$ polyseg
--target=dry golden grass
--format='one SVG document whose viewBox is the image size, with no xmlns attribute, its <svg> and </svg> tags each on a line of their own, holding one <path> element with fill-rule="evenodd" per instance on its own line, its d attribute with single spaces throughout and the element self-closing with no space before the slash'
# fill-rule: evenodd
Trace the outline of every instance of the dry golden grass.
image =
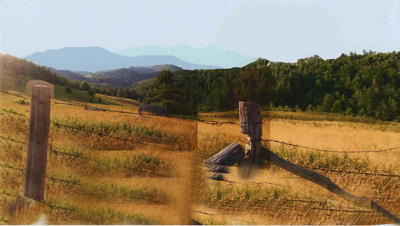
<svg viewBox="0 0 400 226">
<path fill-rule="evenodd" d="M 309 121 L 282 119 L 274 118 L 268 124 L 263 126 L 263 139 L 272 139 L 319 149 L 339 151 L 355 151 L 378 150 L 400 146 L 399 123 L 371 124 L 341 121 Z M 213 215 L 197 213 L 198 220 L 204 223 L 213 224 L 369 224 L 390 223 L 388 220 L 374 213 L 339 213 L 323 210 L 297 210 L 291 207 L 284 213 L 273 215 L 280 209 L 262 211 L 263 214 L 250 214 L 252 209 L 251 205 L 247 210 L 236 210 L 230 215 L 224 212 L 226 208 L 221 208 L 216 205 L 207 205 Z M 330 172 L 318 171 L 349 192 L 356 195 L 368 197 L 392 197 L 392 200 L 373 199 L 395 215 L 400 216 L 400 182 L 399 178 L 359 175 Z M 311 195 L 322 201 L 330 200 L 341 205 L 333 208 L 353 210 L 359 208 L 318 186 L 273 166 L 265 169 L 257 176 L 248 181 L 244 181 L 237 177 L 236 169 L 231 170 L 230 174 L 224 175 L 227 180 L 236 182 L 244 186 L 251 186 L 280 187 L 272 184 L 281 185 L 290 189 L 293 193 L 300 192 L 305 197 Z M 400 174 L 400 148 L 386 152 L 376 153 L 362 153 L 348 154 L 349 160 L 368 163 L 366 170 L 370 172 Z M 216 143 L 227 143 L 238 142 L 242 144 L 245 137 L 241 132 L 238 125 L 225 124 L 217 126 L 199 123 L 199 143 L 205 142 L 209 137 L 218 138 Z M 319 153 L 314 151 L 271 143 L 272 150 L 281 153 L 280 149 L 284 149 L 286 153 L 302 152 L 305 156 L 319 154 L 325 159 L 342 158 L 344 154 L 328 153 Z M 231 118 L 222 118 L 218 121 L 239 121 Z M 356 166 L 349 166 L 348 171 L 358 171 Z M 336 165 L 337 169 L 341 169 L 342 165 Z M 212 152 L 216 153 L 219 149 Z"/>
<path fill-rule="evenodd" d="M 367 211 L 359 208 L 318 186 L 271 165 L 267 165 L 258 175 L 248 180 L 244 180 L 237 176 L 237 167 L 230 167 L 230 173 L 223 176 L 231 182 L 211 182 L 203 178 L 202 160 L 214 154 L 232 142 L 242 142 L 245 138 L 238 125 L 226 124 L 215 126 L 194 121 L 174 118 L 107 112 L 87 111 L 83 107 L 55 104 L 51 104 L 51 117 L 64 120 L 70 118 L 92 123 L 107 122 L 113 124 L 123 122 L 133 126 L 143 126 L 176 138 L 172 144 L 165 139 L 156 144 L 161 147 L 182 147 L 181 151 L 172 151 L 157 147 L 137 144 L 132 145 L 110 138 L 59 128 L 51 127 L 50 140 L 54 147 L 69 145 L 74 149 L 80 149 L 85 156 L 97 158 L 99 162 L 89 164 L 82 160 L 53 155 L 49 156 L 48 171 L 56 175 L 65 175 L 78 178 L 84 186 L 91 183 L 108 197 L 112 197 L 112 186 L 102 188 L 101 186 L 111 182 L 126 190 L 137 188 L 142 191 L 153 187 L 157 194 L 154 198 L 158 200 L 169 200 L 164 204 L 157 204 L 144 200 L 128 200 L 128 193 L 119 192 L 119 197 L 103 199 L 98 196 L 82 195 L 76 194 L 81 188 L 47 180 L 47 190 L 46 197 L 51 200 L 56 200 L 60 206 L 72 206 L 78 209 L 73 213 L 57 211 L 45 205 L 38 207 L 21 209 L 6 219 L 11 224 L 31 223 L 36 220 L 39 213 L 49 214 L 49 224 L 92 224 L 100 222 L 111 224 L 120 224 L 129 223 L 128 219 L 138 219 L 127 214 L 135 214 L 151 223 L 166 224 L 188 224 L 192 218 L 204 224 L 377 224 L 390 222 L 374 213 L 360 213 L 333 211 L 328 209 L 358 210 Z M 335 121 L 307 121 L 283 119 L 273 119 L 268 126 L 264 124 L 262 137 L 321 149 L 343 151 L 377 150 L 400 145 L 400 133 L 394 128 L 400 125 L 395 123 L 383 126 L 355 122 Z M 330 160 L 332 169 L 342 169 L 358 172 L 368 171 L 382 173 L 400 174 L 400 150 L 377 153 L 349 154 L 345 159 L 343 154 L 327 153 L 319 153 L 299 148 L 295 149 L 272 143 L 270 149 L 286 158 L 292 156 L 290 161 L 308 166 L 316 166 Z M 378 203 L 395 215 L 400 216 L 400 179 L 396 178 L 318 171 L 329 178 L 347 191 L 360 196 L 380 198 L 389 197 L 393 200 L 376 199 Z M 9 137 L 26 142 L 28 124 L 28 119 L 1 113 L 0 135 Z M 166 178 L 155 175 L 132 172 L 127 173 L 120 163 L 110 162 L 110 159 L 127 160 L 138 153 L 153 161 L 140 166 L 145 170 L 159 174 L 169 174 Z M 22 150 L 21 154 L 12 151 L 0 153 L 0 163 L 11 163 L 18 166 L 24 166 L 25 158 L 25 147 L 8 141 L 0 141 L 3 150 Z M 8 176 L 0 179 L 0 188 L 21 194 L 23 186 L 21 176 L 11 170 L 6 170 Z M 29 117 L 29 105 L 18 104 L 15 96 L 0 94 L 0 108 L 13 108 Z M 137 106 L 135 102 L 118 98 L 112 98 L 118 105 L 97 107 L 136 112 Z M 2 207 L 0 211 L 7 216 L 10 205 L 16 200 L 0 194 Z M 238 121 L 237 119 L 221 117 L 217 121 Z M 314 165 L 309 164 L 309 158 L 316 158 Z M 342 161 L 347 161 L 350 165 L 341 166 Z M 158 169 L 152 168 L 161 162 Z M 90 220 L 94 215 L 100 218 Z M 115 135 L 125 135 L 117 131 Z"/>
<path fill-rule="evenodd" d="M 400 147 L 400 132 L 384 131 L 366 126 L 360 123 L 346 122 L 338 122 L 320 121 L 311 123 L 307 121 L 277 119 L 271 120 L 269 126 L 263 126 L 263 139 L 271 139 L 318 149 L 338 151 L 357 151 L 380 150 L 393 147 Z M 199 123 L 199 140 L 203 139 L 206 135 L 223 137 L 232 142 L 239 142 L 244 140 L 245 136 L 240 133 L 240 129 L 238 125 L 224 124 L 220 126 L 216 126 Z M 389 167 L 400 172 L 400 167 L 398 163 L 400 160 L 400 149 L 381 153 L 358 153 L 348 155 L 356 157 L 368 158 L 375 166 L 381 166 L 383 161 L 385 166 Z M 271 143 L 272 148 L 278 148 L 280 144 Z M 400 128 L 400 123 L 397 124 Z"/>
<path fill-rule="evenodd" d="M 55 150 L 65 152 L 69 150 L 60 147 L 67 144 L 73 149 L 81 149 L 86 158 L 96 158 L 98 162 L 89 162 L 60 155 L 50 154 L 47 172 L 53 175 L 60 175 L 67 173 L 67 176 L 79 178 L 81 185 L 68 185 L 46 179 L 46 187 L 45 198 L 51 200 L 58 200 L 60 207 L 72 205 L 76 210 L 71 213 L 60 211 L 54 212 L 53 208 L 45 205 L 41 210 L 31 214 L 32 208 L 18 210 L 14 211 L 12 216 L 7 213 L 9 206 L 14 204 L 11 197 L 2 203 L 3 207 L 0 215 L 9 216 L 5 219 L 6 223 L 30 223 L 36 220 L 38 212 L 46 213 L 49 217 L 49 224 L 72 224 L 92 223 L 117 224 L 134 223 L 133 219 L 129 214 L 135 214 L 146 220 L 141 223 L 149 222 L 159 224 L 187 224 L 191 218 L 191 197 L 194 175 L 192 164 L 194 149 L 197 144 L 197 123 L 186 120 L 152 116 L 144 116 L 107 112 L 87 111 L 82 107 L 56 104 L 52 103 L 51 108 L 52 118 L 61 119 L 67 119 L 72 117 L 83 122 L 90 122 L 95 124 L 99 122 L 118 123 L 122 122 L 143 128 L 149 128 L 157 133 L 168 134 L 170 140 L 175 140 L 184 148 L 180 151 L 167 151 L 163 147 L 173 148 L 175 144 L 162 141 L 151 146 L 137 144 L 133 146 L 116 139 L 98 136 L 56 127 L 51 124 L 50 142 Z M 26 141 L 29 115 L 29 105 L 22 105 L 16 102 L 17 97 L 1 93 L 0 100 L 0 107 L 13 109 L 26 115 L 26 118 L 2 112 L 0 130 L 0 134 L 5 137 L 9 136 L 13 139 Z M 143 157 L 143 161 L 162 161 L 169 170 L 165 171 L 149 168 L 140 169 L 151 173 L 144 173 L 133 171 L 127 175 L 123 169 L 114 168 L 123 163 L 108 161 L 112 159 L 118 159 L 122 161 L 138 154 Z M 167 202 L 163 204 L 139 199 L 124 201 L 117 197 L 113 200 L 109 200 L 110 192 L 118 191 L 119 196 L 129 195 L 129 189 L 137 189 L 139 196 L 149 188 L 155 189 L 160 196 L 150 194 L 156 200 L 162 200 L 166 197 Z M 0 180 L 2 189 L 15 192 L 13 194 L 22 195 L 23 185 L 22 174 L 17 176 L 12 170 L 14 177 L 13 184 L 7 183 L 4 177 Z M 24 165 L 25 154 L 24 145 L 20 149 L 22 156 L 13 157 L 11 153 L 1 152 L 4 157 L 0 162 L 4 164 L 12 163 L 20 166 Z M 112 109 L 136 112 L 136 106 L 128 107 L 133 102 L 116 98 L 120 106 L 113 106 Z M 89 150 L 97 144 L 106 143 L 110 148 L 118 146 L 118 150 L 102 147 L 103 150 Z M 81 191 L 91 189 L 97 194 L 104 194 L 104 200 L 101 196 L 85 194 Z M 15 149 L 15 144 L 5 140 L 2 145 L 12 144 L 8 148 Z M 159 177 L 158 174 L 170 176 L 167 178 Z M 101 169 L 101 173 L 93 172 L 93 168 L 97 171 Z M 148 163 L 142 162 L 143 167 Z M 110 183 L 120 187 L 108 185 Z M 9 197 L 4 194 L 0 197 Z"/>
</svg>

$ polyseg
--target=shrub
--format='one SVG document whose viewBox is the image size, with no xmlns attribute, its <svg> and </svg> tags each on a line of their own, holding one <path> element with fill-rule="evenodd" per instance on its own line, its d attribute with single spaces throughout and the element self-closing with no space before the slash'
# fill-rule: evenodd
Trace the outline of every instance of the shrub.
<svg viewBox="0 0 400 226">
<path fill-rule="evenodd" d="M 18 104 L 24 105 L 27 104 L 30 104 L 26 101 L 24 100 L 26 99 L 19 98 L 14 101 Z"/>
<path fill-rule="evenodd" d="M 66 88 L 65 86 L 65 92 L 70 93 L 71 93 L 71 89 L 68 85 Z"/>
<path fill-rule="evenodd" d="M 92 97 L 93 96 L 95 95 L 95 91 L 92 89 L 91 89 L 87 91 L 88 95 Z"/>
</svg>

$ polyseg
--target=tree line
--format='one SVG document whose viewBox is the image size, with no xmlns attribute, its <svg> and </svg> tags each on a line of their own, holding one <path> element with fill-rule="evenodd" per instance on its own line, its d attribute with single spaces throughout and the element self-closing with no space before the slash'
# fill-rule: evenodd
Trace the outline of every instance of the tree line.
<svg viewBox="0 0 400 226">
<path fill-rule="evenodd" d="M 242 68 L 207 70 L 181 71 L 174 75 L 170 72 L 166 72 L 161 75 L 157 76 L 153 84 L 147 85 L 147 92 L 141 97 L 144 102 L 164 105 L 171 112 L 191 113 L 209 111 L 225 111 L 237 108 L 238 101 L 245 100 L 254 101 L 266 108 L 270 107 L 274 108 L 301 111 L 310 111 L 331 112 L 354 116 L 366 116 L 384 120 L 391 120 L 400 121 L 400 52 L 383 53 L 367 52 L 361 54 L 349 53 L 349 55 L 343 54 L 336 59 L 325 60 L 318 56 L 301 59 L 294 63 L 272 63 L 268 66 L 268 60 L 260 59 Z M 168 73 L 173 78 L 167 81 L 168 85 L 159 77 L 164 76 Z M 176 104 L 174 106 L 163 104 L 167 102 Z M 171 89 L 169 93 L 163 89 Z"/>
<path fill-rule="evenodd" d="M 324 60 L 317 56 L 304 59 L 298 60 L 296 64 L 280 63 L 270 65 L 271 75 L 271 107 L 282 107 L 287 106 L 291 108 L 297 108 L 301 110 L 332 112 L 355 116 L 368 116 L 383 120 L 393 120 L 400 121 L 400 52 L 383 53 L 365 52 L 361 54 L 350 53 L 350 55 L 343 54 L 336 59 Z"/>
<path fill-rule="evenodd" d="M 325 60 L 318 56 L 301 59 L 294 63 L 270 63 L 264 59 L 260 59 L 242 68 L 207 70 L 185 70 L 176 72 L 164 71 L 153 79 L 130 88 L 112 87 L 98 87 L 87 83 L 69 79 L 58 75 L 45 67 L 35 65 L 31 62 L 6 55 L 0 54 L 1 74 L 10 76 L 16 79 L 23 75 L 63 86 L 88 91 L 92 94 L 97 93 L 134 99 L 144 103 L 150 103 L 162 105 L 172 114 L 194 114 L 198 112 L 225 111 L 234 109 L 238 107 L 238 102 L 244 100 L 255 101 L 265 108 L 273 108 L 301 111 L 311 111 L 330 112 L 354 116 L 366 116 L 384 120 L 391 120 L 400 121 L 400 52 L 383 53 L 367 52 L 361 54 L 343 54 L 336 59 L 329 59 Z"/>
</svg>

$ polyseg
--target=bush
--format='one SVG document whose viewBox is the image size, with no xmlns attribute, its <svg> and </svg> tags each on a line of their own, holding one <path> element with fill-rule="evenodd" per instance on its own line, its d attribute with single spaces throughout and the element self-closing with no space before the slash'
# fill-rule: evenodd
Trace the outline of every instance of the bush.
<svg viewBox="0 0 400 226">
<path fill-rule="evenodd" d="M 307 112 L 311 112 L 314 111 L 314 107 L 310 104 L 309 104 L 306 109 Z"/>
<path fill-rule="evenodd" d="M 26 99 L 19 98 L 14 101 L 18 104 L 24 105 L 27 104 L 30 104 L 26 101 L 24 100 Z"/>
<path fill-rule="evenodd" d="M 82 81 L 80 88 L 81 90 L 88 91 L 90 89 L 90 85 L 85 81 L 83 83 Z"/>
<path fill-rule="evenodd" d="M 353 116 L 352 109 L 348 107 L 346 110 L 346 115 L 351 116 L 352 114 Z"/>
<path fill-rule="evenodd" d="M 303 110 L 297 105 L 296 104 L 294 111 L 297 112 L 302 112 Z"/>
<path fill-rule="evenodd" d="M 71 93 L 71 89 L 68 85 L 66 88 L 65 86 L 65 92 L 70 93 Z"/>
<path fill-rule="evenodd" d="M 91 89 L 87 91 L 88 95 L 92 97 L 93 96 L 95 95 L 95 91 Z"/>
<path fill-rule="evenodd" d="M 283 110 L 287 112 L 291 112 L 293 110 L 287 105 L 286 104 Z"/>
</svg>

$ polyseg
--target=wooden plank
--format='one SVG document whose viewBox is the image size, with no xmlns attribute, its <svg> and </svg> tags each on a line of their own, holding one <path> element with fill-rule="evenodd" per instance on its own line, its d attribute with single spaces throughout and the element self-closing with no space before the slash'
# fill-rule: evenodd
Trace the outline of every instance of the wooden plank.
<svg viewBox="0 0 400 226">
<path fill-rule="evenodd" d="M 321 186 L 341 197 L 361 207 L 369 208 L 373 210 L 387 218 L 393 222 L 400 224 L 400 220 L 395 216 L 383 208 L 373 201 L 367 198 L 363 197 L 359 197 L 351 194 L 347 192 L 334 183 L 328 178 L 318 173 L 304 168 L 296 165 L 282 158 L 276 154 L 262 147 L 261 148 L 261 157 L 286 170 L 304 179 L 308 180 Z"/>
<path fill-rule="evenodd" d="M 228 173 L 228 171 L 226 167 L 225 166 L 217 165 L 213 165 L 209 167 L 209 172 L 220 173 Z"/>
<path fill-rule="evenodd" d="M 206 160 L 204 162 L 205 165 L 210 168 L 217 166 L 231 166 L 233 165 L 244 158 L 245 154 L 245 153 L 241 145 L 237 143 L 233 143 L 228 146 L 213 156 Z"/>
<path fill-rule="evenodd" d="M 214 172 L 216 173 L 211 176 L 210 175 L 210 179 L 215 180 L 223 180 L 223 176 L 218 173 L 226 173 L 227 171 L 226 167 L 224 166 L 231 166 L 240 161 L 245 157 L 245 153 L 241 145 L 237 143 L 232 143 L 232 144 L 228 146 L 213 156 L 208 159 L 204 161 L 204 163 L 208 168 L 210 172 Z"/>
<path fill-rule="evenodd" d="M 209 177 L 209 179 L 214 180 L 223 181 L 224 179 L 224 177 L 220 174 L 216 173 L 212 175 Z"/>
<path fill-rule="evenodd" d="M 48 137 L 49 133 L 50 117 L 50 101 L 51 91 L 48 86 L 39 85 L 35 85 L 32 89 L 30 119 L 28 143 L 27 153 L 26 170 L 24 193 L 25 197 L 40 201 L 44 199 L 44 191 L 46 170 Z"/>
</svg>

